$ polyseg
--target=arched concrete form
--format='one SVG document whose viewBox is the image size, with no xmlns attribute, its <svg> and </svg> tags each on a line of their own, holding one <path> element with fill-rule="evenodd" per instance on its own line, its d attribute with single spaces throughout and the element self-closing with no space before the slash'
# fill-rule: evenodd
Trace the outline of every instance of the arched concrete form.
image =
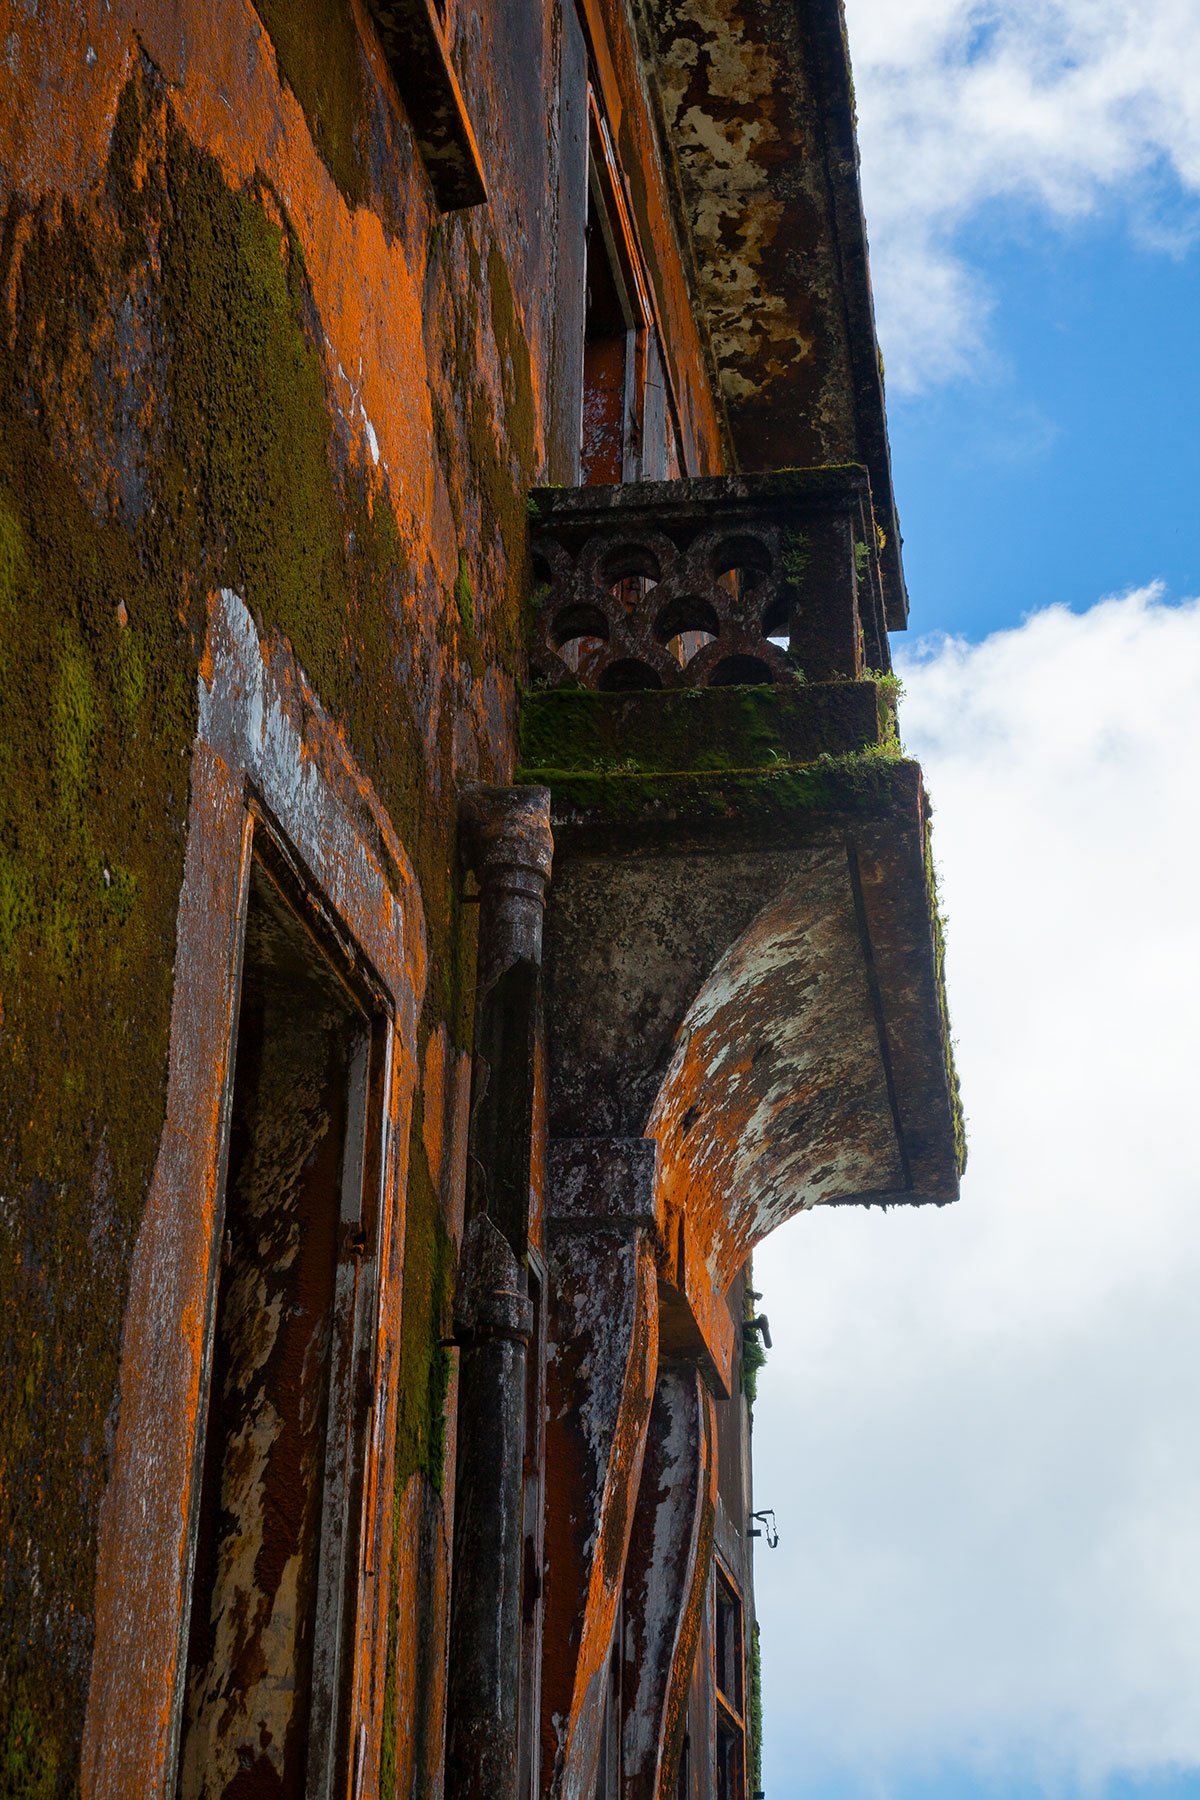
<svg viewBox="0 0 1200 1800">
<path fill-rule="evenodd" d="M 927 1151 L 925 1123 L 929 1103 L 913 1091 L 925 1073 L 902 1059 L 903 1087 L 897 1084 L 897 1050 L 903 1055 L 914 1025 L 904 976 L 884 990 L 879 980 L 902 962 L 911 965 L 930 936 L 922 869 L 872 844 L 865 859 L 855 843 L 842 841 L 811 858 L 760 911 L 720 958 L 676 1029 L 672 1059 L 644 1129 L 660 1146 L 659 1206 L 662 1235 L 672 1242 L 686 1219 L 686 1242 L 705 1265 L 705 1285 L 721 1295 L 760 1239 L 795 1213 L 821 1203 L 947 1200 L 956 1196 L 956 1170 Z M 886 877 L 893 907 L 882 936 L 871 932 L 870 902 Z M 915 917 L 904 918 L 904 877 L 917 887 Z"/>
<path fill-rule="evenodd" d="M 212 597 L 199 685 L 199 723 L 192 757 L 189 825 L 177 935 L 166 1118 L 133 1259 L 123 1336 L 114 1467 L 100 1517 L 94 1654 L 83 1750 L 82 1791 L 91 1800 L 174 1795 L 216 1310 L 240 982 L 252 859 L 263 841 L 290 864 L 313 921 L 338 948 L 341 965 L 370 990 L 378 1021 L 373 1099 L 360 1138 L 363 1231 L 350 1250 L 360 1269 L 352 1285 L 366 1297 L 356 1353 L 372 1412 L 360 1435 L 373 1446 L 347 1507 L 347 1528 L 361 1544 L 351 1602 L 362 1629 L 343 1688 L 352 1693 L 352 1728 L 369 1787 L 377 1777 L 386 1652 L 386 1582 L 394 1517 L 392 1457 L 378 1452 L 394 1438 L 409 1126 L 417 1066 L 416 1023 L 427 977 L 424 919 L 415 873 L 383 807 L 283 641 L 262 641 L 241 598 L 225 589 Z"/>
<path fill-rule="evenodd" d="M 542 1708 L 543 1791 L 554 1800 L 593 1800 L 613 1636 L 655 1387 L 659 1350 L 653 1233 L 654 1147 L 643 1141 L 559 1144 L 551 1158 L 549 1254 L 552 1290 L 548 1353 L 547 1467 L 553 1472 L 546 1496 Z"/>
<path fill-rule="evenodd" d="M 711 1557 L 717 1481 L 716 1424 L 712 1397 L 694 1365 L 660 1364 L 623 1587 L 621 1800 L 655 1800 L 673 1789 Z"/>
<path fill-rule="evenodd" d="M 941 1204 L 958 1196 L 957 1116 L 941 1000 L 940 944 L 927 857 L 927 810 L 916 764 L 880 759 L 863 770 L 822 772 L 820 786 L 786 777 L 667 778 L 635 784 L 639 811 L 618 812 L 620 782 L 571 784 L 596 804 L 555 813 L 556 877 L 546 926 L 551 1046 L 549 1106 L 552 1135 L 624 1134 L 654 1137 L 661 1147 L 656 1225 L 664 1342 L 708 1359 L 719 1389 L 728 1384 L 729 1326 L 721 1295 L 758 1240 L 792 1214 L 818 1203 Z"/>
</svg>

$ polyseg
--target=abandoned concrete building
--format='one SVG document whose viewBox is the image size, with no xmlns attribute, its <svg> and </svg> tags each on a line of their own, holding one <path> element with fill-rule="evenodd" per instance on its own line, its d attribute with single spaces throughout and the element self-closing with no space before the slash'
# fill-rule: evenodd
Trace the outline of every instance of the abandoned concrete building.
<svg viewBox="0 0 1200 1800">
<path fill-rule="evenodd" d="M 748 1259 L 773 1226 L 813 1204 L 941 1203 L 956 1197 L 962 1154 L 921 774 L 899 747 L 888 637 L 907 621 L 840 0 L 7 0 L 0 113 L 0 1054 L 3 1058 L 0 1790 L 24 1798 L 744 1800 L 759 1791 L 748 1398 L 759 1327 Z"/>
</svg>

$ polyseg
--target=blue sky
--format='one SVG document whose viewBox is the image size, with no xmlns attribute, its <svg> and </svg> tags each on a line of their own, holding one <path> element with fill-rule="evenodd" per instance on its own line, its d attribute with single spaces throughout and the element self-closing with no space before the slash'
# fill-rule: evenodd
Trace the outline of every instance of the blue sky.
<svg viewBox="0 0 1200 1800">
<path fill-rule="evenodd" d="M 1120 213 L 1062 226 L 994 205 L 960 235 L 963 252 L 985 282 L 994 305 L 975 376 L 889 399 L 889 423 L 911 605 L 910 636 L 938 629 L 979 637 L 1049 603 L 1087 607 L 1101 595 L 1160 579 L 1175 596 L 1200 592 L 1200 250 L 1171 254 L 1137 245 Z"/>
<path fill-rule="evenodd" d="M 990 1800 L 1045 1800 L 1048 1794 L 1055 1800 L 1200 1800 L 1200 1771 L 1174 1770 L 1139 1777 L 1115 1776 L 1094 1784 L 1051 1781 L 1047 1783 L 1018 1768 L 988 1780 L 960 1767 L 932 1766 L 904 1776 L 889 1790 L 894 1800 Z M 859 1781 L 834 1774 L 819 1788 L 823 1800 L 862 1800 L 863 1788 Z"/>
<path fill-rule="evenodd" d="M 927 772 L 948 941 L 948 986 L 972 1155 L 959 1206 L 875 1214 L 841 1208 L 796 1219 L 756 1252 L 755 1276 L 775 1333 L 754 1419 L 756 1496 L 778 1513 L 780 1546 L 759 1556 L 767 1800 L 1200 1800 L 1200 1183 L 1193 1142 L 1200 1049 L 1199 845 L 1194 773 L 1200 678 L 1200 0 L 847 0 L 869 232 L 911 612 L 910 632 L 893 644 L 906 689 L 901 729 Z"/>
</svg>

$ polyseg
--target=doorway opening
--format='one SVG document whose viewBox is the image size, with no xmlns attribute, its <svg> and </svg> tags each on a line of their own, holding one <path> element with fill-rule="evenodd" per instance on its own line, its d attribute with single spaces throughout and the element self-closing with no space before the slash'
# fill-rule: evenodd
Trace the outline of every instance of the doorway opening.
<svg viewBox="0 0 1200 1800">
<path fill-rule="evenodd" d="M 261 825 L 250 871 L 208 1404 L 194 1556 L 177 1800 L 324 1800 L 348 1786 L 350 1710 L 363 1474 L 376 1298 L 376 1211 L 385 1019 Z"/>
<path fill-rule="evenodd" d="M 716 1800 L 745 1800 L 744 1638 L 741 1596 L 718 1560 L 714 1569 L 714 1606 L 713 1665 L 717 1707 L 716 1753 Z"/>
</svg>

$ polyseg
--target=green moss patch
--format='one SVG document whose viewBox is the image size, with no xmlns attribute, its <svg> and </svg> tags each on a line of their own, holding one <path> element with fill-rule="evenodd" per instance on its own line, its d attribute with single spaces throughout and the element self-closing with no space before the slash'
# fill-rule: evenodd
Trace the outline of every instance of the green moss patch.
<svg viewBox="0 0 1200 1800">
<path fill-rule="evenodd" d="M 966 1122 L 954 1052 L 945 979 L 946 923 L 939 899 L 936 869 L 933 858 L 931 821 L 927 817 L 925 836 L 925 867 L 929 893 L 936 968 L 936 980 L 943 1049 L 953 1124 L 956 1164 L 960 1176 L 965 1172 L 968 1156 Z"/>
<path fill-rule="evenodd" d="M 195 151 L 181 132 L 168 135 L 166 175 L 168 208 L 162 234 L 163 305 L 172 324 L 169 373 L 171 453 L 164 470 L 164 509 L 200 568 L 210 562 L 213 576 L 240 591 L 252 610 L 291 621 L 335 612 L 343 560 L 343 530 L 329 464 L 330 429 L 321 364 L 305 326 L 307 286 L 300 248 L 269 190 L 260 185 L 244 195 L 229 189 L 214 158 Z"/>
<path fill-rule="evenodd" d="M 888 693 L 872 682 L 731 687 L 624 694 L 597 693 L 575 687 L 523 694 L 520 717 L 520 761 L 529 770 L 644 773 L 764 769 L 856 753 L 888 742 L 895 725 Z"/>
<path fill-rule="evenodd" d="M 841 757 L 822 757 L 810 764 L 711 772 L 706 770 L 666 773 L 627 770 L 588 772 L 520 768 L 517 778 L 551 785 L 555 816 L 624 827 L 633 833 L 656 833 L 664 823 L 704 829 L 723 824 L 756 830 L 776 822 L 780 829 L 795 828 L 797 823 L 888 814 L 897 809 L 906 817 L 913 810 L 919 779 L 918 765 L 904 760 L 892 745 L 881 744 Z"/>
<path fill-rule="evenodd" d="M 0 1325 L 8 1374 L 0 1389 L 0 1537 L 9 1545 L 33 1543 L 42 1593 L 53 1596 L 53 1636 L 47 1636 L 46 1602 L 27 1595 L 12 1623 L 0 1676 L 0 1738 L 6 1733 L 6 1793 L 31 1796 L 64 1792 L 86 1691 L 85 1629 L 95 1572 L 94 1519 L 107 1472 L 105 1447 L 116 1377 L 127 1260 L 152 1169 L 163 1117 L 174 942 L 195 708 L 194 663 L 171 583 L 139 559 L 129 535 L 85 508 L 64 469 L 10 404 L 12 369 L 7 369 L 0 446 L 0 498 L 5 596 L 16 625 L 5 631 L 5 705 L 0 711 L 0 1163 L 0 1189 L 11 1198 L 0 1228 Z"/>
<path fill-rule="evenodd" d="M 35 1709 L 27 1682 L 22 1678 L 16 1684 L 3 1741 L 3 1762 L 0 1768 L 6 1800 L 51 1800 L 58 1791 L 59 1753 L 54 1737 L 48 1735 Z"/>
<path fill-rule="evenodd" d="M 119 99 L 109 165 L 87 212 L 62 204 L 23 219 L 11 205 L 0 243 L 0 665 L 6 694 L 0 721 L 0 1167 L 0 1319 L 7 1379 L 0 1386 L 0 1534 L 35 1549 L 41 1599 L 19 1598 L 0 1663 L 0 1743 L 9 1744 L 9 1791 L 67 1793 L 73 1778 L 88 1675 L 97 1509 L 109 1469 L 127 1269 L 163 1125 L 175 939 L 200 657 L 211 590 L 227 585 L 244 595 L 264 634 L 285 637 L 381 798 L 415 867 L 426 912 L 430 974 L 422 1029 L 446 1020 L 456 1045 L 470 1040 L 475 920 L 460 910 L 451 735 L 479 671 L 455 664 L 428 680 L 433 628 L 443 598 L 432 568 L 416 561 L 388 501 L 335 438 L 314 300 L 301 247 L 279 198 L 261 178 L 237 188 L 173 120 L 165 86 L 142 58 Z M 400 1462 L 440 1476 L 447 1361 L 437 1342 L 452 1258 L 416 1132 L 410 1204 Z M 120 375 L 138 381 L 136 419 L 114 452 L 94 396 L 114 391 L 112 318 L 131 322 Z M 519 584 L 499 624 L 471 603 L 480 670 L 519 644 Z M 520 493 L 528 476 L 503 433 L 503 401 L 486 478 Z M 497 540 L 465 542 L 465 579 L 478 595 Z M 529 366 L 509 332 L 509 414 L 520 412 Z M 129 488 L 84 498 L 87 469 L 117 469 Z M 508 775 L 490 760 L 506 751 L 481 726 L 477 768 L 484 779 Z M 35 1719 L 20 1712 L 19 1694 L 38 1697 Z M 467 446 L 461 482 L 478 482 Z"/>
<path fill-rule="evenodd" d="M 274 48 L 281 77 L 294 93 L 303 110 L 318 151 L 346 200 L 353 206 L 361 205 L 369 196 L 367 157 L 368 97 L 362 50 L 352 9 L 337 0 L 253 0 Z"/>
</svg>

